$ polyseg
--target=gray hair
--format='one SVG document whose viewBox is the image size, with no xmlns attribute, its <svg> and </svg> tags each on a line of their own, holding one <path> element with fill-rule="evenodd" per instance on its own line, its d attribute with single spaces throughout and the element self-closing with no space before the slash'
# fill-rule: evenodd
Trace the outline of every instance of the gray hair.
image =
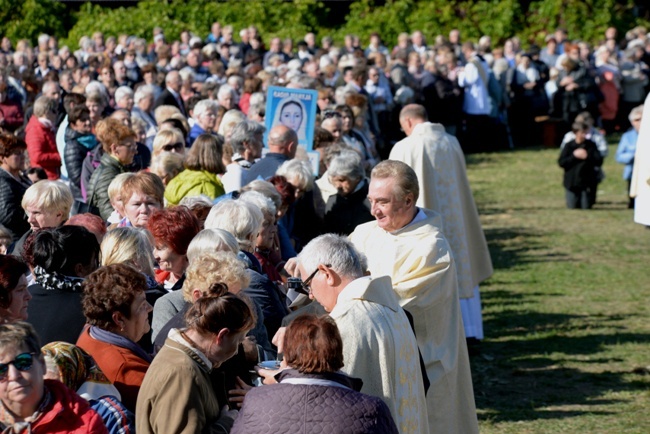
<svg viewBox="0 0 650 434">
<path fill-rule="evenodd" d="M 234 98 L 236 97 L 236 93 L 233 87 L 228 84 L 223 84 L 219 89 L 217 96 L 218 99 L 221 99 L 221 97 L 226 95 L 226 93 L 230 93 L 230 95 Z"/>
<path fill-rule="evenodd" d="M 42 117 L 50 113 L 56 113 L 57 108 L 59 103 L 55 100 L 45 96 L 41 96 L 36 100 L 34 104 L 33 111 L 34 116 L 38 117 Z"/>
<path fill-rule="evenodd" d="M 263 105 L 266 103 L 266 97 L 264 93 L 260 92 L 256 92 L 251 94 L 250 99 L 250 105 L 260 104 Z"/>
<path fill-rule="evenodd" d="M 254 190 L 251 190 L 244 192 L 240 195 L 239 199 L 252 204 L 256 206 L 261 210 L 263 214 L 267 214 L 275 217 L 277 211 L 274 202 L 268 197 L 262 193 Z"/>
<path fill-rule="evenodd" d="M 191 263 L 196 259 L 206 254 L 218 251 L 228 251 L 237 254 L 239 251 L 239 246 L 235 237 L 228 231 L 221 229 L 204 229 L 197 234 L 192 240 L 189 245 L 186 253 L 189 263 Z"/>
<path fill-rule="evenodd" d="M 304 191 L 311 191 L 314 184 L 314 177 L 312 173 L 312 170 L 308 162 L 296 159 L 292 159 L 284 162 L 276 171 L 276 175 L 284 176 L 288 181 L 296 187 Z"/>
<path fill-rule="evenodd" d="M 252 181 L 242 188 L 239 192 L 254 191 L 261 193 L 265 196 L 272 200 L 277 210 L 282 206 L 282 197 L 273 184 L 267 181 L 257 179 Z"/>
<path fill-rule="evenodd" d="M 228 231 L 236 238 L 241 250 L 252 250 L 253 244 L 252 238 L 256 237 L 263 221 L 263 214 L 256 206 L 248 202 L 238 200 L 224 199 L 212 207 L 212 208 L 206 219 L 204 226 L 207 229 L 222 229 Z"/>
<path fill-rule="evenodd" d="M 366 175 L 359 154 L 355 151 L 346 149 L 341 151 L 342 152 L 330 161 L 327 171 L 329 177 L 341 177 L 352 180 L 360 180 Z"/>
<path fill-rule="evenodd" d="M 231 133 L 230 143 L 235 153 L 244 153 L 244 142 L 249 142 L 253 140 L 255 135 L 264 133 L 265 127 L 255 121 L 247 120 L 243 120 L 234 127 Z"/>
<path fill-rule="evenodd" d="M 197 102 L 193 110 L 193 118 L 196 119 L 207 111 L 211 109 L 215 111 L 215 114 L 219 104 L 215 101 L 210 99 L 204 99 Z"/>
<path fill-rule="evenodd" d="M 134 98 L 134 102 L 136 105 L 143 99 L 150 96 L 154 96 L 155 93 L 152 85 L 145 85 L 138 87 L 139 88 L 135 91 Z"/>
<path fill-rule="evenodd" d="M 133 96 L 134 94 L 133 90 L 130 87 L 126 86 L 121 86 L 117 88 L 115 92 L 114 99 L 116 102 L 121 100 L 123 98 L 129 96 Z"/>
<path fill-rule="evenodd" d="M 195 74 L 191 67 L 183 67 L 179 72 L 180 78 L 184 81 L 194 81 L 195 75 Z"/>
<path fill-rule="evenodd" d="M 352 243 L 345 237 L 333 234 L 326 234 L 318 237 L 309 242 L 298 255 L 297 260 L 308 273 L 317 269 L 319 265 L 327 265 L 335 271 L 339 276 L 355 279 L 363 276 L 365 271 L 365 258 L 357 251 Z"/>
<path fill-rule="evenodd" d="M 631 123 L 635 116 L 642 116 L 643 114 L 644 106 L 642 103 L 641 105 L 634 107 L 631 111 L 628 117 L 628 118 Z"/>
</svg>

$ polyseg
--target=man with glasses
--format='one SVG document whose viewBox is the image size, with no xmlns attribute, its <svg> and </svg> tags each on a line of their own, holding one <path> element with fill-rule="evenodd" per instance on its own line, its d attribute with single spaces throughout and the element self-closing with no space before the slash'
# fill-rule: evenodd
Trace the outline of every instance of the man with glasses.
<svg viewBox="0 0 650 434">
<path fill-rule="evenodd" d="M 417 343 L 405 312 L 400 307 L 389 276 L 375 277 L 365 276 L 365 260 L 347 239 L 333 234 L 327 234 L 316 238 L 306 245 L 298 257 L 298 273 L 304 279 L 303 290 L 319 302 L 335 321 L 341 334 L 345 364 L 343 371 L 349 375 L 363 379 L 362 392 L 382 399 L 389 407 L 400 433 L 429 433 L 424 384 L 419 362 Z"/>
<path fill-rule="evenodd" d="M 372 170 L 368 196 L 372 214 L 376 220 L 358 226 L 349 237 L 355 247 L 367 257 L 369 271 L 375 280 L 388 275 L 401 306 L 413 315 L 416 338 L 431 386 L 427 394 L 428 424 L 431 432 L 467 434 L 478 433 L 478 426 L 469 361 L 460 310 L 456 264 L 448 242 L 440 230 L 442 223 L 439 213 L 416 206 L 419 195 L 418 179 L 413 169 L 401 161 L 386 160 Z"/>
</svg>

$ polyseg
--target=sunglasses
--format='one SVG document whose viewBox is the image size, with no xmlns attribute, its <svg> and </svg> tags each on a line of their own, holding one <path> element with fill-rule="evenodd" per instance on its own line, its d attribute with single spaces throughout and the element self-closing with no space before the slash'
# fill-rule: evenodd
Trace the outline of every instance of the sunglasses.
<svg viewBox="0 0 650 434">
<path fill-rule="evenodd" d="M 323 113 L 324 120 L 325 119 L 327 119 L 336 117 L 341 118 L 342 116 L 339 112 L 332 110 L 328 110 Z"/>
<path fill-rule="evenodd" d="M 180 150 L 185 146 L 184 143 L 178 142 L 176 143 L 170 144 L 163 146 L 162 150 L 163 149 L 165 151 Z"/>
<path fill-rule="evenodd" d="M 14 365 L 15 368 L 20 371 L 28 371 L 32 368 L 33 364 L 35 353 L 24 353 L 17 355 L 15 359 L 6 363 L 0 363 L 0 381 L 4 381 L 7 377 L 10 364 Z"/>
</svg>

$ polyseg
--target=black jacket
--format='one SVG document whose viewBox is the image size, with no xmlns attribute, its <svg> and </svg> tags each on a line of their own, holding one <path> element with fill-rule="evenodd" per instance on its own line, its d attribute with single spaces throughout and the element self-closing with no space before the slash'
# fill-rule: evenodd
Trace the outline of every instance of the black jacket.
<svg viewBox="0 0 650 434">
<path fill-rule="evenodd" d="M 566 144 L 562 151 L 557 163 L 565 170 L 563 182 L 564 187 L 568 190 L 590 188 L 594 188 L 598 182 L 598 177 L 597 168 L 602 165 L 603 159 L 595 144 L 591 140 L 586 140 L 579 145 L 573 140 Z M 573 154 L 574 150 L 581 148 L 587 150 L 587 158 L 583 160 L 576 158 Z"/>
<path fill-rule="evenodd" d="M 374 219 L 370 212 L 370 204 L 367 198 L 369 187 L 367 179 L 363 179 L 361 188 L 347 196 L 343 196 L 338 193 L 329 197 L 326 207 L 325 216 L 324 220 L 326 233 L 334 233 L 342 235 L 349 235 L 355 229 L 357 225 L 365 223 Z"/>
<path fill-rule="evenodd" d="M 23 176 L 18 180 L 4 170 L 0 168 L 0 224 L 4 225 L 12 234 L 13 241 L 15 241 L 28 231 L 30 227 L 23 209 L 21 203 L 24 193 L 31 184 L 30 180 Z"/>
<path fill-rule="evenodd" d="M 56 341 L 63 341 L 75 344 L 86 322 L 81 303 L 82 291 L 75 292 L 57 289 L 52 287 L 45 287 L 39 284 L 35 284 L 28 287 L 31 297 L 28 307 L 28 322 L 32 324 L 41 340 L 42 345 Z"/>
<path fill-rule="evenodd" d="M 98 208 L 100 215 L 104 220 L 108 219 L 113 211 L 108 195 L 108 188 L 112 180 L 119 174 L 127 172 L 126 167 L 119 163 L 117 159 L 113 158 L 110 154 L 105 153 L 102 157 L 100 166 L 95 170 L 90 178 L 87 195 L 87 203 L 91 206 Z"/>
<path fill-rule="evenodd" d="M 82 134 L 67 126 L 65 133 L 64 161 L 70 183 L 71 190 L 75 199 L 82 199 L 81 188 L 82 169 L 84 160 L 98 145 L 94 140 L 95 145 L 90 149 L 78 141 L 83 137 L 88 136 L 92 136 L 92 134 Z"/>
</svg>

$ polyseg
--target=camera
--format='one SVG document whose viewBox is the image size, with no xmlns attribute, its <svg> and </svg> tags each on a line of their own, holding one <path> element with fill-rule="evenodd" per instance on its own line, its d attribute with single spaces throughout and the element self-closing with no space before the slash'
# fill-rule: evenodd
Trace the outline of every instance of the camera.
<svg viewBox="0 0 650 434">
<path fill-rule="evenodd" d="M 301 278 L 299 277 L 291 277 L 287 278 L 287 289 L 290 290 L 292 289 L 297 292 L 303 294 L 308 295 L 303 286 L 303 282 Z"/>
</svg>

